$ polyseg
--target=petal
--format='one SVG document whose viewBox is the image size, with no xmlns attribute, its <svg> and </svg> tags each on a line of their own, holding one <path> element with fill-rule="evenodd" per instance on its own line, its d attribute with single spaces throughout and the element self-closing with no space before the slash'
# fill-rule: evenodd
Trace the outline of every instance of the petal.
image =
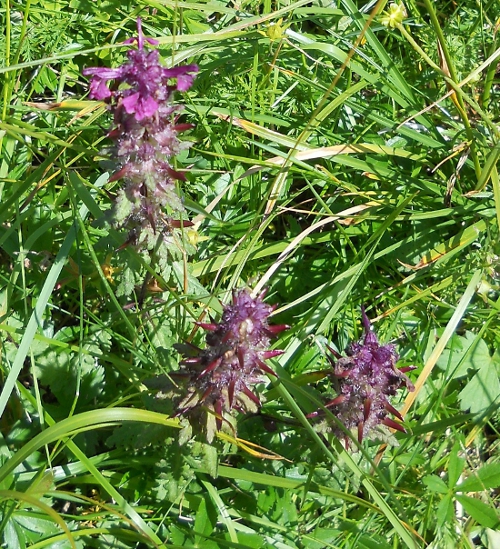
<svg viewBox="0 0 500 549">
<path fill-rule="evenodd" d="M 276 373 L 264 362 L 258 358 L 257 359 L 257 363 L 259 368 L 263 371 L 269 374 L 275 376 L 273 377 L 278 377 Z"/>
<path fill-rule="evenodd" d="M 262 354 L 262 358 L 265 360 L 284 354 L 285 351 L 281 350 L 267 350 L 269 351 L 264 351 Z"/>
<path fill-rule="evenodd" d="M 85 76 L 91 75 L 101 79 L 106 80 L 116 79 L 121 77 L 123 73 L 123 67 L 116 68 L 114 69 L 106 67 L 90 67 L 83 69 L 82 74 Z"/>
<path fill-rule="evenodd" d="M 198 66 L 194 64 L 190 65 L 185 65 L 171 68 L 163 69 L 163 78 L 177 78 L 188 73 L 194 72 L 198 72 Z"/>
<path fill-rule="evenodd" d="M 99 100 L 103 100 L 109 98 L 112 94 L 107 85 L 106 86 L 106 81 L 98 78 L 93 78 L 90 84 L 90 97 Z"/>
<path fill-rule="evenodd" d="M 361 443 L 362 443 L 364 432 L 364 422 L 362 421 L 358 423 L 357 428 L 358 442 Z"/>
<path fill-rule="evenodd" d="M 149 118 L 153 116 L 157 111 L 159 105 L 153 98 L 149 96 L 149 97 L 140 99 L 136 108 L 135 114 L 136 114 L 135 118 L 139 121 L 145 118 Z"/>
<path fill-rule="evenodd" d="M 389 412 L 396 416 L 396 417 L 402 421 L 403 421 L 403 417 L 400 412 L 389 403 L 390 402 L 385 402 L 384 405 L 385 409 Z"/>
<path fill-rule="evenodd" d="M 184 75 L 177 78 L 177 90 L 182 92 L 186 91 L 191 87 L 193 83 L 194 77 L 190 75 Z"/>
<path fill-rule="evenodd" d="M 140 95 L 137 91 L 137 93 L 132 94 L 123 99 L 122 103 L 127 113 L 130 114 L 134 113 L 138 102 L 139 100 Z"/>
</svg>

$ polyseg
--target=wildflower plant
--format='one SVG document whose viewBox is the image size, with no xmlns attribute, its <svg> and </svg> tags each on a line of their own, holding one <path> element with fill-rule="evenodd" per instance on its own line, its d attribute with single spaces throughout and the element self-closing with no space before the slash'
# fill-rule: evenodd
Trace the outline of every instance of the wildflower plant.
<svg viewBox="0 0 500 549">
<path fill-rule="evenodd" d="M 338 395 L 325 405 L 347 430 L 354 430 L 359 442 L 366 438 L 388 438 L 387 427 L 405 432 L 404 427 L 389 416 L 393 415 L 402 422 L 403 418 L 397 409 L 390 403 L 390 399 L 401 389 L 414 390 L 414 386 L 405 374 L 414 367 L 395 368 L 399 357 L 393 344 L 381 345 L 363 308 L 362 313 L 364 336 L 360 341 L 350 344 L 346 351 L 347 357 L 342 357 L 331 348 L 328 348 L 335 358 L 329 357 L 333 367 L 330 377 Z M 333 431 L 338 438 L 344 438 L 347 446 L 348 440 L 344 430 L 325 419 L 320 426 L 324 429 Z M 320 412 L 314 412 L 310 417 L 316 417 Z"/>
<path fill-rule="evenodd" d="M 285 325 L 269 325 L 268 318 L 275 307 L 264 302 L 265 291 L 255 298 L 245 288 L 233 294 L 232 302 L 224 307 L 220 322 L 198 324 L 207 331 L 206 340 L 207 346 L 203 350 L 191 345 L 179 345 L 178 348 L 185 356 L 181 363 L 182 369 L 177 377 L 185 381 L 185 392 L 178 403 L 178 415 L 187 417 L 192 427 L 203 432 L 209 442 L 213 439 L 215 432 L 229 426 L 231 431 L 235 432 L 233 410 L 241 413 L 256 412 L 261 405 L 261 400 L 255 391 L 257 385 L 265 381 L 264 373 L 276 375 L 265 361 L 282 354 L 282 350 L 268 350 L 271 338 L 289 327 Z"/>
<path fill-rule="evenodd" d="M 90 88 L 90 97 L 105 102 L 113 116 L 114 125 L 108 135 L 114 141 L 113 158 L 118 167 L 109 181 L 123 180 L 124 186 L 118 191 L 113 212 L 113 223 L 116 227 L 129 229 L 128 242 L 147 250 L 158 249 L 158 256 L 162 254 L 161 242 L 168 244 L 175 230 L 188 222 L 182 221 L 185 211 L 176 186 L 176 181 L 184 181 L 186 177 L 172 166 L 172 158 L 189 147 L 191 143 L 179 141 L 178 134 L 193 127 L 189 124 L 179 122 L 179 116 L 182 106 L 172 104 L 174 91 L 186 92 L 191 86 L 198 67 L 194 65 L 166 68 L 160 63 L 159 52 L 155 49 L 147 50 L 146 45 L 158 45 L 157 40 L 143 36 L 140 17 L 137 21 L 138 36 L 125 40 L 124 44 L 136 44 L 138 48 L 127 51 L 127 61 L 118 68 L 94 67 L 84 69 L 83 74 L 91 77 Z"/>
</svg>

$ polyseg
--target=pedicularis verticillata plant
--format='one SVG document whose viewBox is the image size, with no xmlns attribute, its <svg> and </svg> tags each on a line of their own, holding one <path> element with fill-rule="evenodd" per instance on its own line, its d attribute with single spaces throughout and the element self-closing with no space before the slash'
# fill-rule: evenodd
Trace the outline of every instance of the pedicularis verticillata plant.
<svg viewBox="0 0 500 549">
<path fill-rule="evenodd" d="M 399 357 L 393 344 L 380 345 L 376 334 L 372 331 L 370 321 L 362 309 L 362 318 L 365 334 L 363 339 L 350 345 L 345 352 L 348 356 L 342 357 L 332 349 L 329 349 L 337 360 L 330 357 L 333 368 L 331 376 L 337 396 L 325 405 L 347 429 L 357 431 L 357 437 L 360 443 L 364 438 L 387 438 L 384 426 L 404 432 L 403 426 L 389 417 L 390 413 L 402 421 L 402 417 L 389 401 L 400 388 L 406 388 L 410 391 L 414 390 L 413 385 L 405 373 L 415 368 L 411 366 L 399 369 L 395 366 Z M 333 431 L 337 437 L 344 438 L 347 445 L 349 441 L 344 431 L 336 425 L 331 425 L 325 420 L 322 427 Z M 318 415 L 316 411 L 311 417 Z"/>
<path fill-rule="evenodd" d="M 191 87 L 194 76 L 198 69 L 197 65 L 191 65 L 167 68 L 160 64 L 158 50 L 145 50 L 145 44 L 156 45 L 158 41 L 143 36 L 140 18 L 137 22 L 138 36 L 127 40 L 125 44 L 137 44 L 137 48 L 127 52 L 128 61 L 119 68 L 88 68 L 83 71 L 84 75 L 91 75 L 90 98 L 104 101 L 113 115 L 114 125 L 108 136 L 115 142 L 114 157 L 119 169 L 110 177 L 111 182 L 122 178 L 126 185 L 119 190 L 115 204 L 113 221 L 116 226 L 130 230 L 129 241 L 139 247 L 151 250 L 157 247 L 158 234 L 166 239 L 174 227 L 178 227 L 184 210 L 181 199 L 176 190 L 176 180 L 185 180 L 184 176 L 173 168 L 169 160 L 191 144 L 179 141 L 178 133 L 191 128 L 191 124 L 182 124 L 177 121 L 181 106 L 171 104 L 174 91 L 186 91 Z"/>
<path fill-rule="evenodd" d="M 247 290 L 241 290 L 233 294 L 232 302 L 225 306 L 220 321 L 216 323 L 198 323 L 208 332 L 206 338 L 207 347 L 202 350 L 193 346 L 180 346 L 183 352 L 189 354 L 181 363 L 183 367 L 180 373 L 186 382 L 186 393 L 179 403 L 179 414 L 187 417 L 192 426 L 203 431 L 210 442 L 213 438 L 215 432 L 226 426 L 234 433 L 232 410 L 243 412 L 255 412 L 261 405 L 259 397 L 255 393 L 255 386 L 265 380 L 264 373 L 276 375 L 264 361 L 283 353 L 279 350 L 268 350 L 271 338 L 289 327 L 285 325 L 269 325 L 268 318 L 274 307 L 263 302 L 265 292 L 253 298 Z"/>
</svg>

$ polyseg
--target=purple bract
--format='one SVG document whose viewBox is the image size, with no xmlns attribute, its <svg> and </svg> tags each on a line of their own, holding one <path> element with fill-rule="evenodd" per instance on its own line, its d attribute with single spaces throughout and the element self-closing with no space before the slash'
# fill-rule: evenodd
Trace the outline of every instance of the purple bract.
<svg viewBox="0 0 500 549">
<path fill-rule="evenodd" d="M 190 354 L 181 363 L 184 367 L 179 373 L 186 380 L 187 394 L 179 404 L 180 414 L 186 414 L 192 425 L 202 429 L 210 442 L 213 438 L 216 430 L 220 430 L 224 423 L 230 423 L 230 413 L 232 409 L 242 412 L 256 411 L 261 402 L 254 391 L 254 386 L 263 381 L 263 373 L 275 374 L 264 361 L 283 353 L 278 350 L 267 350 L 273 336 L 289 327 L 285 325 L 268 325 L 268 318 L 274 308 L 262 301 L 265 292 L 254 298 L 245 289 L 233 294 L 232 303 L 224 307 L 222 318 L 218 323 L 198 323 L 208 332 L 206 337 L 207 347 L 203 350 L 191 346 L 186 354 Z"/>
<path fill-rule="evenodd" d="M 337 360 L 330 358 L 333 368 L 331 376 L 338 395 L 325 405 L 340 421 L 349 430 L 356 429 L 359 442 L 373 434 L 381 425 L 405 432 L 403 426 L 389 417 L 389 413 L 402 420 L 401 414 L 388 401 L 401 387 L 413 392 L 414 386 L 404 372 L 411 371 L 413 367 L 397 369 L 395 365 L 399 357 L 393 345 L 380 345 L 377 336 L 371 329 L 370 322 L 363 309 L 362 317 L 365 334 L 363 339 L 350 345 L 346 351 L 347 357 L 340 357 L 331 349 Z M 331 429 L 339 438 L 346 438 L 344 432 L 336 426 Z M 320 415 L 318 411 L 308 417 Z"/>
</svg>

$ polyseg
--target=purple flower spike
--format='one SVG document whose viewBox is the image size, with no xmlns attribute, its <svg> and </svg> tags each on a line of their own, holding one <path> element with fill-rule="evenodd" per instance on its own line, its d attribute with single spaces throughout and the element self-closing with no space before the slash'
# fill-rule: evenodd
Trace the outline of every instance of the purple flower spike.
<svg viewBox="0 0 500 549">
<path fill-rule="evenodd" d="M 389 403 L 389 398 L 395 395 L 399 388 L 405 388 L 412 392 L 415 388 L 408 377 L 400 370 L 395 367 L 398 357 L 394 345 L 380 345 L 377 337 L 363 308 L 362 318 L 365 334 L 362 340 L 351 344 L 346 351 L 347 357 L 337 358 L 337 361 L 329 357 L 333 365 L 332 379 L 338 395 L 326 405 L 347 429 L 355 431 L 359 442 L 371 436 L 382 435 L 381 425 L 405 432 L 403 426 L 387 416 L 391 414 L 401 420 L 403 416 Z M 346 446 L 349 442 L 343 431 L 336 426 L 330 427 L 339 438 L 345 438 Z M 315 412 L 308 417 L 320 416 L 320 412 Z"/>
<path fill-rule="evenodd" d="M 159 44 L 156 40 L 144 37 L 142 33 L 141 19 L 137 18 L 138 36 L 125 40 L 124 44 L 138 43 L 138 50 L 129 50 L 127 54 L 129 61 L 117 69 L 99 68 L 87 68 L 83 70 L 83 75 L 92 75 L 90 98 L 101 100 L 106 100 L 112 97 L 119 108 L 120 101 L 128 114 L 134 114 L 137 121 L 153 116 L 158 110 L 161 103 L 169 100 L 174 90 L 186 91 L 191 87 L 194 77 L 192 73 L 196 73 L 199 68 L 195 65 L 190 65 L 172 68 L 165 68 L 159 62 L 159 55 L 157 50 L 148 51 L 144 50 L 144 41 L 153 44 Z M 111 80 L 116 80 L 113 92 L 106 83 Z M 125 89 L 119 88 L 120 84 L 127 84 Z M 177 78 L 177 85 L 170 83 Z"/>
<path fill-rule="evenodd" d="M 178 117 L 182 107 L 171 104 L 174 91 L 188 91 L 199 68 L 195 65 L 167 68 L 160 63 L 158 50 L 146 50 L 146 45 L 156 45 L 159 41 L 143 36 L 141 19 L 137 18 L 137 36 L 126 40 L 123 44 L 137 44 L 137 48 L 130 49 L 127 53 L 128 61 L 118 68 L 94 67 L 84 69 L 83 74 L 91 77 L 90 88 L 90 97 L 105 102 L 113 115 L 114 126 L 108 135 L 115 143 L 116 172 L 109 177 L 111 181 L 124 180 L 125 186 L 118 193 L 114 211 L 114 225 L 129 228 L 129 241 L 150 250 L 156 246 L 158 233 L 169 234 L 177 219 L 165 215 L 166 210 L 180 218 L 184 210 L 176 189 L 175 180 L 185 180 L 185 176 L 174 169 L 169 160 L 191 145 L 178 139 L 178 133 L 192 127 L 185 123 L 178 123 Z"/>
<path fill-rule="evenodd" d="M 206 340 L 208 346 L 194 357 L 191 348 L 188 356 L 181 363 L 184 367 L 180 374 L 187 374 L 188 380 L 187 394 L 179 404 L 180 414 L 186 414 L 192 426 L 203 431 L 209 442 L 213 439 L 216 430 L 220 430 L 224 424 L 232 424 L 231 411 L 250 412 L 256 411 L 260 405 L 260 401 L 254 389 L 255 385 L 265 380 L 264 372 L 276 375 L 264 361 L 279 355 L 281 351 L 267 350 L 273 333 L 268 324 L 268 317 L 273 310 L 272 306 L 265 303 L 258 297 L 254 298 L 245 289 L 233 294 L 232 303 L 224 307 L 221 320 L 217 323 L 199 323 L 198 325 L 207 331 Z M 186 352 L 181 345 L 181 352 Z"/>
</svg>

